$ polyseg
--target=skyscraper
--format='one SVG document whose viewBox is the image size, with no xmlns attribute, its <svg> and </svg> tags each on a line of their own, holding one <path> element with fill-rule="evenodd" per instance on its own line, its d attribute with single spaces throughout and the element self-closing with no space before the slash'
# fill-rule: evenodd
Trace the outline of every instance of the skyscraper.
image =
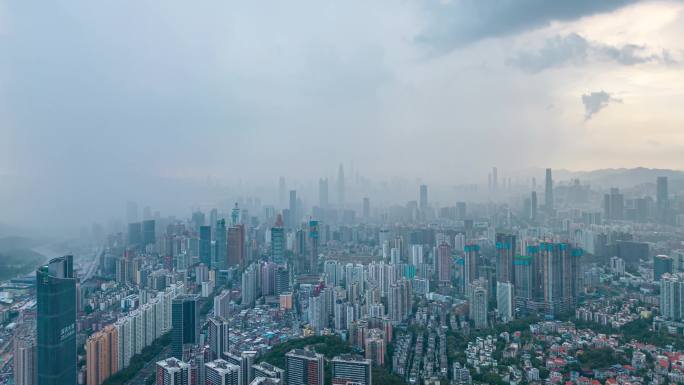
<svg viewBox="0 0 684 385">
<path fill-rule="evenodd" d="M 670 204 L 669 199 L 668 182 L 668 178 L 665 176 L 657 177 L 656 190 L 656 201 L 658 220 L 662 223 L 667 223 L 669 219 L 669 212 Z"/>
<path fill-rule="evenodd" d="M 36 274 L 37 310 L 37 385 L 51 385 L 76 384 L 77 379 L 76 332 L 76 280 L 73 269 L 73 258 L 70 254 L 63 257 L 53 259 L 45 266 L 38 269 Z"/>
<path fill-rule="evenodd" d="M 219 219 L 216 223 L 215 245 L 214 260 L 211 265 L 213 269 L 214 267 L 220 270 L 224 270 L 227 269 L 228 260 L 227 257 L 227 231 L 226 226 L 225 219 Z"/>
<path fill-rule="evenodd" d="M 297 204 L 297 194 L 296 190 L 291 190 L 289 193 L 289 214 L 290 218 L 288 220 L 288 227 L 292 227 L 296 226 L 300 219 L 300 215 L 299 208 Z"/>
<path fill-rule="evenodd" d="M 172 356 L 181 360 L 183 359 L 184 344 L 194 344 L 199 343 L 199 318 L 198 295 L 180 295 L 172 300 L 172 333 L 171 352 Z"/>
<path fill-rule="evenodd" d="M 498 190 L 498 171 L 497 167 L 493 167 L 492 170 L 492 178 L 491 182 L 492 186 L 492 192 L 496 193 Z"/>
<path fill-rule="evenodd" d="M 278 214 L 274 225 L 271 229 L 271 260 L 278 264 L 283 264 L 285 261 L 285 238 L 284 225 L 281 214 Z"/>
<path fill-rule="evenodd" d="M 228 229 L 227 238 L 227 259 L 228 267 L 238 266 L 243 267 L 245 264 L 245 229 L 243 224 L 237 224 L 239 225 L 232 226 Z"/>
<path fill-rule="evenodd" d="M 326 178 L 321 178 L 319 181 L 319 206 L 324 209 L 328 208 L 329 204 L 329 188 L 328 179 Z"/>
<path fill-rule="evenodd" d="M 309 268 L 308 270 L 312 273 L 316 273 L 318 270 L 318 258 L 320 237 L 319 232 L 319 222 L 316 220 L 310 220 L 309 223 L 308 241 L 309 255 Z"/>
<path fill-rule="evenodd" d="M 155 220 L 151 219 L 149 220 L 144 220 L 142 223 L 142 242 L 144 246 L 151 244 L 156 244 L 155 224 L 156 226 Z"/>
<path fill-rule="evenodd" d="M 420 210 L 425 211 L 428 207 L 428 190 L 427 185 L 420 185 L 419 194 L 419 206 Z"/>
<path fill-rule="evenodd" d="M 547 168 L 545 176 L 545 208 L 547 215 L 552 216 L 554 212 L 553 185 L 552 172 L 551 168 Z"/>
<path fill-rule="evenodd" d="M 294 349 L 286 354 L 286 373 L 288 385 L 324 385 L 324 359 L 323 355 L 311 351 L 300 349 Z"/>
<path fill-rule="evenodd" d="M 140 222 L 128 223 L 128 231 L 127 244 L 130 246 L 141 246 L 143 241 L 142 225 Z"/>
<path fill-rule="evenodd" d="M 211 226 L 199 226 L 199 260 L 207 266 L 212 267 L 211 254 Z"/>
<path fill-rule="evenodd" d="M 363 219 L 367 221 L 370 217 L 370 200 L 368 197 L 364 197 L 363 200 Z"/>
<path fill-rule="evenodd" d="M 533 222 L 537 220 L 538 200 L 536 191 L 532 191 L 531 193 L 531 197 L 530 202 L 531 202 L 530 211 L 530 220 L 533 221 Z"/>
</svg>

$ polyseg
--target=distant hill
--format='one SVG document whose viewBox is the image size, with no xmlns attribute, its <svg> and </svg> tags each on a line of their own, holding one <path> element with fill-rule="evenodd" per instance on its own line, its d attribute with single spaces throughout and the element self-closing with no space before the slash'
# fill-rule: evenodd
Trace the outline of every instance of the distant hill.
<svg viewBox="0 0 684 385">
<path fill-rule="evenodd" d="M 629 187 L 642 184 L 655 184 L 657 176 L 667 176 L 671 183 L 684 180 L 684 171 L 665 169 L 652 169 L 639 167 L 628 169 L 624 168 L 616 169 L 604 169 L 589 171 L 582 171 L 576 172 L 565 170 L 554 171 L 554 179 L 559 180 L 568 180 L 578 178 L 582 181 L 590 182 L 593 185 L 608 187 L 610 186 L 619 187 Z"/>
<path fill-rule="evenodd" d="M 23 274 L 28 274 L 45 261 L 46 257 L 31 249 L 41 243 L 32 239 L 21 237 L 5 237 L 0 239 L 0 280 L 7 280 Z"/>
</svg>

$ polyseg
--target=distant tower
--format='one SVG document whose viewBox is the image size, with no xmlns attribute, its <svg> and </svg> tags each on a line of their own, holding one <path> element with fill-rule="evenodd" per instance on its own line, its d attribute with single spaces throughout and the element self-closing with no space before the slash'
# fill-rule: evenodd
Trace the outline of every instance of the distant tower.
<svg viewBox="0 0 684 385">
<path fill-rule="evenodd" d="M 370 217 L 370 201 L 368 197 L 364 197 L 363 202 L 363 214 L 364 220 L 368 220 Z"/>
<path fill-rule="evenodd" d="M 496 193 L 498 188 L 498 171 L 497 167 L 493 167 L 492 172 L 492 191 Z"/>
<path fill-rule="evenodd" d="M 291 190 L 289 193 L 289 217 L 287 222 L 290 227 L 294 227 L 299 220 L 300 219 L 298 211 L 297 200 L 297 194 L 296 190 Z"/>
<path fill-rule="evenodd" d="M 337 184 L 338 194 L 338 205 L 340 209 L 344 208 L 345 200 L 345 181 L 343 165 L 341 164 L 339 165 L 338 174 Z"/>
<path fill-rule="evenodd" d="M 428 190 L 427 185 L 422 185 L 420 186 L 419 201 L 419 205 L 420 209 L 424 211 L 428 208 Z"/>
<path fill-rule="evenodd" d="M 279 203 L 279 208 L 283 209 L 286 203 L 286 185 L 285 178 L 281 176 L 279 179 L 279 197 L 278 195 Z"/>
<path fill-rule="evenodd" d="M 211 266 L 216 268 L 220 270 L 225 270 L 227 266 L 227 231 L 226 226 L 225 219 L 221 219 L 216 222 L 215 246 L 214 259 L 212 262 Z"/>
<path fill-rule="evenodd" d="M 238 225 L 240 216 L 240 210 L 238 206 L 238 203 L 236 202 L 233 209 L 232 208 L 231 216 L 231 220 L 232 226 L 234 226 Z"/>
<path fill-rule="evenodd" d="M 538 200 L 536 191 L 532 191 L 531 196 L 531 203 L 530 220 L 535 221 L 536 221 L 537 218 Z"/>
<path fill-rule="evenodd" d="M 319 181 L 319 207 L 324 208 L 328 208 L 329 204 L 329 196 L 328 179 L 326 178 L 321 178 Z"/>
<path fill-rule="evenodd" d="M 658 220 L 662 223 L 668 223 L 669 203 L 668 180 L 667 176 L 661 176 L 657 178 L 657 184 L 656 199 Z"/>
<path fill-rule="evenodd" d="M 545 204 L 546 210 L 549 215 L 553 215 L 554 210 L 553 193 L 553 185 L 552 172 L 551 168 L 547 168 L 545 178 Z"/>
</svg>

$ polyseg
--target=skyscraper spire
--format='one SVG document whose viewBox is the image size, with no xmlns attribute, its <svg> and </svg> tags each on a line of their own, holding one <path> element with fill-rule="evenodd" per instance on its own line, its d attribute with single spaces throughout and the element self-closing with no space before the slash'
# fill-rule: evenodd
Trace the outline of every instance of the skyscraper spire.
<svg viewBox="0 0 684 385">
<path fill-rule="evenodd" d="M 239 223 L 240 211 L 239 206 L 238 208 L 238 203 L 236 202 L 233 209 L 232 208 L 231 217 L 231 222 L 233 226 L 235 226 Z"/>
</svg>

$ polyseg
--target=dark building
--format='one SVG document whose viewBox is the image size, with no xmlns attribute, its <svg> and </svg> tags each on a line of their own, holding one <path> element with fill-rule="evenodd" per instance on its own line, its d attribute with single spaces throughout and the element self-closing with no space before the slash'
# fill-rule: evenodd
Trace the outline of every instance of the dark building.
<svg viewBox="0 0 684 385">
<path fill-rule="evenodd" d="M 284 227 L 282 216 L 278 213 L 274 227 L 271 228 L 271 259 L 274 263 L 281 264 L 285 263 L 285 253 L 286 245 Z"/>
<path fill-rule="evenodd" d="M 76 280 L 73 270 L 73 257 L 69 255 L 53 259 L 45 266 L 38 269 L 36 275 L 37 307 L 37 385 L 54 385 L 77 384 L 76 321 Z"/>
<path fill-rule="evenodd" d="M 664 255 L 658 255 L 653 258 L 653 263 L 654 281 L 660 281 L 662 276 L 667 273 L 673 273 L 673 260 L 671 257 Z"/>
<path fill-rule="evenodd" d="M 142 229 L 142 225 L 140 222 L 128 223 L 128 245 L 133 246 L 141 246 L 143 239 Z"/>
<path fill-rule="evenodd" d="M 182 295 L 173 299 L 172 304 L 172 335 L 171 350 L 172 356 L 183 361 L 183 346 L 186 344 L 194 344 L 199 343 L 199 318 L 198 295 Z"/>
<path fill-rule="evenodd" d="M 146 220 L 142 222 L 142 238 L 144 246 L 151 244 L 156 244 L 155 224 L 155 220 Z"/>
<path fill-rule="evenodd" d="M 216 222 L 215 239 L 215 246 L 214 259 L 211 264 L 212 268 L 216 268 L 220 270 L 227 270 L 227 233 L 225 219 L 221 219 Z"/>
<path fill-rule="evenodd" d="M 208 266 L 213 267 L 211 263 L 211 226 L 205 226 L 203 225 L 199 227 L 199 258 L 201 262 Z"/>
</svg>

